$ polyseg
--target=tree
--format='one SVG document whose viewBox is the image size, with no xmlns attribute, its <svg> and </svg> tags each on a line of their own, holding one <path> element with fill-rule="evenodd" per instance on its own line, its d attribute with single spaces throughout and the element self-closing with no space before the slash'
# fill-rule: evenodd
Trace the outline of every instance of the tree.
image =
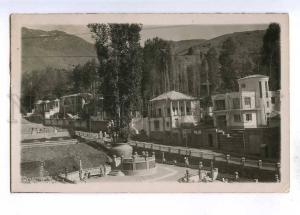
<svg viewBox="0 0 300 215">
<path fill-rule="evenodd" d="M 223 86 L 221 87 L 224 89 L 228 91 L 234 91 L 238 89 L 237 79 L 234 67 L 234 56 L 236 48 L 236 46 L 232 38 L 230 36 L 228 39 L 224 41 L 222 45 L 222 49 L 219 57 L 219 61 L 221 66 L 220 69 L 220 74 Z"/>
<path fill-rule="evenodd" d="M 95 84 L 98 80 L 97 67 L 95 59 L 92 59 L 84 64 L 84 65 L 76 65 L 72 71 L 72 76 L 71 76 L 73 83 L 73 91 L 77 93 L 80 92 L 93 92 L 95 87 Z"/>
<path fill-rule="evenodd" d="M 281 68 L 280 53 L 280 28 L 279 24 L 275 23 L 271 23 L 273 24 L 270 24 L 263 38 L 262 57 L 262 62 L 263 68 L 262 70 L 263 74 L 268 75 L 270 79 L 270 89 L 273 90 L 279 90 L 280 88 L 281 71 L 280 66 Z"/>
<path fill-rule="evenodd" d="M 129 127 L 132 116 L 132 112 L 139 109 L 141 77 L 142 69 L 142 49 L 140 46 L 140 37 L 141 25 L 137 24 L 89 24 L 88 26 L 93 34 L 95 39 L 95 44 L 99 61 L 99 68 L 98 72 L 99 76 L 102 81 L 101 89 L 104 99 L 104 109 L 109 115 L 115 119 L 119 131 Z"/>
<path fill-rule="evenodd" d="M 50 100 L 58 98 L 62 96 L 71 92 L 71 86 L 72 80 L 70 76 L 68 71 L 63 69 L 56 69 L 49 67 L 45 69 L 41 70 L 36 70 L 22 74 L 22 81 L 21 85 L 22 89 L 21 98 L 21 106 L 22 112 L 32 111 L 34 104 L 37 100 Z"/>
<path fill-rule="evenodd" d="M 172 89 L 169 71 L 168 66 L 170 59 L 170 48 L 168 42 L 162 39 L 156 37 L 156 38 L 146 40 L 143 51 L 143 68 L 142 79 L 141 81 L 142 85 L 141 92 L 142 90 L 143 108 L 143 115 L 147 117 L 147 111 L 148 101 L 155 96 Z"/>
<path fill-rule="evenodd" d="M 211 88 L 211 93 L 215 93 L 218 88 L 220 87 L 219 84 L 219 66 L 218 55 L 216 49 L 213 47 L 211 47 L 206 54 L 206 59 L 208 64 L 209 76 L 209 81 Z"/>
</svg>

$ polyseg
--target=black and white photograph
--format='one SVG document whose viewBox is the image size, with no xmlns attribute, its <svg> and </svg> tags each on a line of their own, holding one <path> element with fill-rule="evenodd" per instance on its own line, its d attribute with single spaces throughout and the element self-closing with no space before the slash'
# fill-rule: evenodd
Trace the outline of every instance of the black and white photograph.
<svg viewBox="0 0 300 215">
<path fill-rule="evenodd" d="M 289 188 L 289 117 L 288 16 L 284 14 L 25 14 L 13 14 L 11 18 L 11 175 L 12 191 L 19 192 L 254 192 L 287 192 Z"/>
</svg>

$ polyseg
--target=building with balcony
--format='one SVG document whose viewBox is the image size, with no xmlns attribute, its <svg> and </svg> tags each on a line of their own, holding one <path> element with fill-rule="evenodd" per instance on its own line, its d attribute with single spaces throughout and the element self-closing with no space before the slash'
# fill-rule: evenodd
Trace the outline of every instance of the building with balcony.
<svg viewBox="0 0 300 215">
<path fill-rule="evenodd" d="M 238 80 L 239 88 L 239 92 L 234 92 L 222 94 L 219 94 L 212 96 L 213 106 L 213 112 L 214 126 L 218 128 L 250 128 L 265 127 L 268 125 L 269 119 L 275 111 L 280 109 L 280 93 L 278 92 L 269 91 L 269 87 L 268 83 L 269 77 L 262 75 L 252 75 L 239 79 Z"/>
<path fill-rule="evenodd" d="M 150 100 L 150 103 L 148 107 L 148 111 L 149 115 L 148 117 L 149 129 L 150 137 L 154 139 L 161 140 L 166 139 L 171 145 L 173 140 L 179 141 L 182 136 L 182 132 L 181 128 L 189 128 L 195 126 L 199 122 L 201 115 L 200 106 L 200 102 L 196 98 L 174 91 L 169 91 L 154 98 Z"/>
</svg>

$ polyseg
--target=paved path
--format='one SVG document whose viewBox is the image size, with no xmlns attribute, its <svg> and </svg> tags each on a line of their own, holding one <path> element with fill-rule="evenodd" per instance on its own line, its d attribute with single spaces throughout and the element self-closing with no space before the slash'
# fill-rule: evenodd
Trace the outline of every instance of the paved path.
<svg viewBox="0 0 300 215">
<path fill-rule="evenodd" d="M 166 172 L 170 172 L 168 174 L 160 176 L 161 177 L 152 178 L 154 179 L 145 180 L 145 182 L 151 182 L 160 181 L 164 179 L 169 178 L 176 175 L 177 173 L 178 175 L 178 171 L 173 168 L 173 169 L 169 167 L 165 167 L 167 166 L 163 167 L 160 168 L 166 169 L 165 170 Z"/>
</svg>

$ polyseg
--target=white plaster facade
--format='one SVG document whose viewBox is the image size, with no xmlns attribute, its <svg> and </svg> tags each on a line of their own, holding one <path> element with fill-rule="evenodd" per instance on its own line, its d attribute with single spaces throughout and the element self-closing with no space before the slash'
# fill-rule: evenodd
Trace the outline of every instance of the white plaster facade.
<svg viewBox="0 0 300 215">
<path fill-rule="evenodd" d="M 150 104 L 148 108 L 149 118 L 149 128 L 150 132 L 157 132 L 172 131 L 172 129 L 176 129 L 181 127 L 183 125 L 195 125 L 198 123 L 200 115 L 200 105 L 199 101 L 195 98 L 175 91 L 170 91 L 159 96 L 151 100 L 150 99 Z"/>
<path fill-rule="evenodd" d="M 214 126 L 223 128 L 226 127 L 235 128 L 233 127 L 242 128 L 254 128 L 267 126 L 268 122 L 268 118 L 273 110 L 279 109 L 280 104 L 279 93 L 269 91 L 269 87 L 268 83 L 269 77 L 262 75 L 251 75 L 238 80 L 239 88 L 239 92 L 234 92 L 223 94 L 219 94 L 212 96 L 213 104 L 213 112 Z"/>
</svg>

